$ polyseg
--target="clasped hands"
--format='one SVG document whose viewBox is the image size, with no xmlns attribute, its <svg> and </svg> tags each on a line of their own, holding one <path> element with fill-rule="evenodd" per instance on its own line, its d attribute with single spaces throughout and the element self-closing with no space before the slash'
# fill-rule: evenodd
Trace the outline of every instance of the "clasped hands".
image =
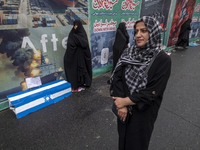
<svg viewBox="0 0 200 150">
<path fill-rule="evenodd" d="M 113 101 L 114 99 L 114 104 L 115 104 L 118 111 L 119 118 L 123 121 L 125 121 L 127 116 L 128 110 L 126 106 L 133 105 L 134 105 L 136 104 L 132 102 L 129 97 L 121 98 L 123 97 L 112 97 Z"/>
</svg>

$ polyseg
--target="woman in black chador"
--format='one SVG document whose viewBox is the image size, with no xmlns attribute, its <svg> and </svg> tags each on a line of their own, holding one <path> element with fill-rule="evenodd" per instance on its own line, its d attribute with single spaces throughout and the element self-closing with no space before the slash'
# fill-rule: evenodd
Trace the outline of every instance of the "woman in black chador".
<svg viewBox="0 0 200 150">
<path fill-rule="evenodd" d="M 176 47 L 181 47 L 185 49 L 186 49 L 187 46 L 189 46 L 189 33 L 191 29 L 190 23 L 191 25 L 191 19 L 187 19 L 189 20 L 185 21 L 181 27 L 181 29 L 179 35 L 178 40 L 176 44 Z"/>
<path fill-rule="evenodd" d="M 124 49 L 126 49 L 128 46 L 129 40 L 129 36 L 126 29 L 126 24 L 123 22 L 121 22 L 118 26 L 116 33 L 115 39 L 113 47 L 113 69 L 114 69 L 117 63 L 117 62 L 121 55 Z"/>
<path fill-rule="evenodd" d="M 135 41 L 136 45 L 130 47 L 124 50 L 111 76 L 111 86 L 110 90 L 112 98 L 114 101 L 114 105 L 117 109 L 112 112 L 117 112 L 118 116 L 117 123 L 118 127 L 119 143 L 119 150 L 147 150 L 151 136 L 158 113 L 162 101 L 163 95 L 170 75 L 171 69 L 171 60 L 169 56 L 161 49 L 162 43 L 162 29 L 159 22 L 154 18 L 149 16 L 145 16 L 135 22 L 134 29 L 134 33 Z"/>
<path fill-rule="evenodd" d="M 91 86 L 92 78 L 92 70 L 91 55 L 88 40 L 87 35 L 80 20 L 74 20 L 74 25 L 68 36 L 67 47 L 64 57 L 64 67 L 65 71 L 66 79 L 70 84 L 71 82 L 72 92 L 78 92 L 82 90 L 86 87 L 90 87 Z"/>
</svg>

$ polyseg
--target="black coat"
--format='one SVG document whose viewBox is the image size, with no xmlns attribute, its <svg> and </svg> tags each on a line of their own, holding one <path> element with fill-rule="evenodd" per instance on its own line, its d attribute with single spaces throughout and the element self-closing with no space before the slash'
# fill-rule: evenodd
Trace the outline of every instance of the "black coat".
<svg viewBox="0 0 200 150">
<path fill-rule="evenodd" d="M 115 39 L 113 47 L 113 69 L 114 69 L 118 61 L 118 60 L 120 57 L 125 48 L 129 47 L 128 46 L 129 40 L 129 36 L 126 30 L 126 28 L 125 23 L 120 23 L 116 33 Z"/>
<path fill-rule="evenodd" d="M 67 81 L 71 83 L 72 89 L 76 89 L 81 86 L 85 86 L 87 87 L 91 86 L 92 78 L 92 70 L 91 55 L 88 40 L 87 35 L 80 21 L 76 21 L 75 23 L 78 24 L 78 28 L 75 30 L 73 27 L 69 34 L 67 44 L 67 48 L 64 57 L 64 66 L 66 78 Z"/>
<path fill-rule="evenodd" d="M 132 107 L 132 116 L 129 116 L 128 123 L 124 125 L 118 118 L 118 122 L 119 144 L 119 150 L 147 150 L 148 148 L 149 143 L 150 139 L 158 113 L 162 100 L 164 91 L 166 87 L 170 74 L 171 70 L 171 60 L 169 56 L 163 51 L 158 54 L 158 55 L 154 61 L 148 72 L 148 77 L 147 79 L 148 81 L 145 89 L 141 90 L 137 93 L 136 92 L 129 96 L 130 99 L 135 103 L 137 104 Z"/>
</svg>

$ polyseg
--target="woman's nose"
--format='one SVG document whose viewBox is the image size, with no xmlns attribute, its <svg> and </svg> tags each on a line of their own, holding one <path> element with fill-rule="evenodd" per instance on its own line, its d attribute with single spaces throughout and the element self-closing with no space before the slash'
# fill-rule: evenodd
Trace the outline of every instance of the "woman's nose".
<svg viewBox="0 0 200 150">
<path fill-rule="evenodd" d="M 141 36 L 141 32 L 139 30 L 135 35 L 136 37 L 140 37 Z"/>
</svg>

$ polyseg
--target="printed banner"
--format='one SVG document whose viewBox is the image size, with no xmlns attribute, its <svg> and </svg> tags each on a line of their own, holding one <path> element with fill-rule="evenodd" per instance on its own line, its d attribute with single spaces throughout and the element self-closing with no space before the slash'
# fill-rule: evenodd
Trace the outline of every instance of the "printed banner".
<svg viewBox="0 0 200 150">
<path fill-rule="evenodd" d="M 95 72 L 97 68 L 99 70 L 97 71 L 102 73 L 108 71 L 107 69 L 110 69 L 109 65 L 112 66 L 112 47 L 115 39 L 115 35 L 117 27 L 120 22 L 125 22 L 127 27 L 128 32 L 130 36 L 130 43 L 132 46 L 133 42 L 133 26 L 136 20 L 138 20 L 140 11 L 141 4 L 140 0 L 93 0 L 89 3 L 90 15 L 90 29 L 92 60 L 93 68 L 93 72 L 95 76 Z"/>
<path fill-rule="evenodd" d="M 40 76 L 42 84 L 65 78 L 63 62 L 63 58 L 66 48 L 68 35 L 72 28 L 73 21 L 77 19 L 81 20 L 87 33 L 88 33 L 88 0 L 30 0 L 1 0 L 0 5 L 0 78 L 0 102 L 7 100 L 7 95 L 15 93 L 27 89 L 25 79 Z"/>
<path fill-rule="evenodd" d="M 189 18 L 191 19 L 193 14 L 193 12 L 195 5 L 196 1 L 194 0 L 179 0 L 176 2 L 176 6 L 175 9 L 172 23 L 168 42 L 168 47 L 173 46 L 175 45 L 178 39 L 178 34 L 179 36 L 180 29 L 183 23 Z"/>
<path fill-rule="evenodd" d="M 66 48 L 68 35 L 72 28 L 72 26 L 65 26 L 67 27 L 45 28 L 38 28 L 5 30 L 0 30 L 0 84 L 0 102 L 7 98 L 7 95 L 21 91 L 26 89 L 25 78 L 32 77 L 40 76 L 42 84 L 65 78 L 63 62 L 63 58 Z M 84 26 L 85 29 L 88 33 L 88 26 Z"/>
<path fill-rule="evenodd" d="M 196 40 L 196 38 L 200 37 L 200 0 L 197 0 L 194 11 L 192 19 L 191 28 L 192 29 L 190 33 L 190 37 L 192 41 L 192 39 Z"/>
<path fill-rule="evenodd" d="M 166 30 L 167 26 L 167 24 L 169 13 L 170 12 L 171 0 L 157 0 L 151 1 L 153 0 L 146 1 L 148 0 L 142 0 L 141 10 L 140 14 L 141 18 L 143 16 L 150 16 L 154 17 L 159 21 L 162 28 Z"/>
</svg>

